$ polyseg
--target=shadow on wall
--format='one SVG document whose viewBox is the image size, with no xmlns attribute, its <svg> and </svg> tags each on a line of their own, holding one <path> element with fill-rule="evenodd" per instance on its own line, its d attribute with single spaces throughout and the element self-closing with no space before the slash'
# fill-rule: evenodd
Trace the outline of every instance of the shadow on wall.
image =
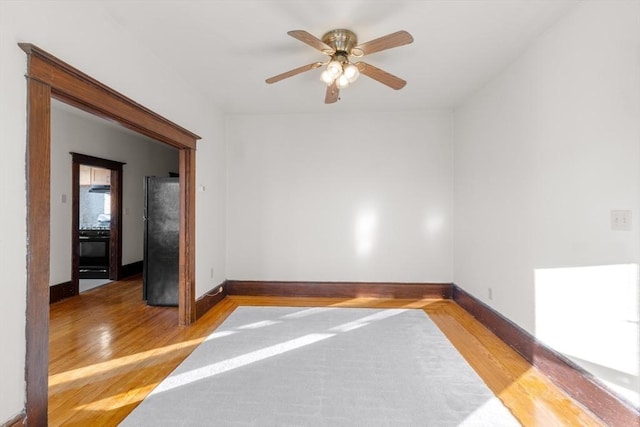
<svg viewBox="0 0 640 427">
<path fill-rule="evenodd" d="M 536 317 L 535 334 L 539 340 L 568 357 L 636 407 L 640 407 L 640 278 L 638 264 L 535 269 L 535 310 Z"/>
</svg>

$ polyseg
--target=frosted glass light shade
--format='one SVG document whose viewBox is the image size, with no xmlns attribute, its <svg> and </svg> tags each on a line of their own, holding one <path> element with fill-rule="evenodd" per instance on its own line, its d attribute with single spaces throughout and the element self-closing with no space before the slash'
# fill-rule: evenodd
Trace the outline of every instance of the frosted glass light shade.
<svg viewBox="0 0 640 427">
<path fill-rule="evenodd" d="M 358 78 L 360 73 L 358 69 L 355 65 L 352 64 L 348 64 L 344 67 L 343 74 L 348 80 L 351 83 L 355 82 Z"/>
<path fill-rule="evenodd" d="M 350 82 L 349 81 L 347 77 L 343 74 L 339 76 L 336 82 L 337 87 L 341 89 L 344 88 L 348 87 Z"/>
<path fill-rule="evenodd" d="M 326 70 L 325 70 L 322 72 L 320 77 L 323 82 L 328 85 L 331 85 L 335 79 L 335 77 L 331 76 L 329 72 Z"/>
<path fill-rule="evenodd" d="M 331 61 L 327 66 L 327 71 L 334 79 L 338 77 L 342 72 L 342 66 L 340 62 L 336 61 Z"/>
</svg>

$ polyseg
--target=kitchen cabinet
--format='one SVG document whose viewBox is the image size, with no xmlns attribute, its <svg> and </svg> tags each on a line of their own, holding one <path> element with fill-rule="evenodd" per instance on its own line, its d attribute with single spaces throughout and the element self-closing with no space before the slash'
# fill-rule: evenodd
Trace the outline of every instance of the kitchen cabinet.
<svg viewBox="0 0 640 427">
<path fill-rule="evenodd" d="M 91 185 L 110 185 L 111 170 L 99 168 L 91 168 Z"/>
<path fill-rule="evenodd" d="M 79 183 L 81 186 L 100 185 L 110 185 L 111 170 L 107 169 L 85 166 L 80 164 L 79 179 Z"/>
</svg>

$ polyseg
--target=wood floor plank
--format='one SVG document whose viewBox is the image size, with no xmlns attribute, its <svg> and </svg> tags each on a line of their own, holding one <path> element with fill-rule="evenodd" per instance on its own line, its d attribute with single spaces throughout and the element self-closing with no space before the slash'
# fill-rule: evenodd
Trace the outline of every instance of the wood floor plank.
<svg viewBox="0 0 640 427">
<path fill-rule="evenodd" d="M 543 375 L 451 300 L 406 300 L 359 298 L 294 298 L 237 296 L 227 297 L 191 326 L 179 328 L 177 309 L 169 307 L 148 307 L 142 300 L 142 286 L 140 278 L 110 284 L 50 305 L 49 426 L 116 425 L 130 413 L 159 382 L 163 379 L 238 306 L 353 307 L 382 308 L 413 308 L 425 311 L 490 388 L 525 426 L 573 425 L 590 426 L 603 425 L 595 417 L 575 403 Z"/>
</svg>

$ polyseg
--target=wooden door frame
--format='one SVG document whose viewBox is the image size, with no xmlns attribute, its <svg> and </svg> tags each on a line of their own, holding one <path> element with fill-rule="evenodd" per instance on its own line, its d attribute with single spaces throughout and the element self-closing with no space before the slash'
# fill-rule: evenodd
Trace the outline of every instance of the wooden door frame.
<svg viewBox="0 0 640 427">
<path fill-rule="evenodd" d="M 124 163 L 82 154 L 71 152 L 72 160 L 72 228 L 71 232 L 72 250 L 72 295 L 79 295 L 79 234 L 80 226 L 79 222 L 80 204 L 80 164 L 110 170 L 110 185 L 111 189 L 110 212 L 109 268 L 107 277 L 111 280 L 120 280 L 122 275 L 122 227 L 123 167 Z"/>
<path fill-rule="evenodd" d="M 27 43 L 19 43 L 19 47 L 27 54 L 27 148 L 26 152 L 27 206 L 27 280 L 26 335 L 26 415 L 28 425 L 47 426 L 48 391 L 49 286 L 50 246 L 50 154 L 51 98 L 56 99 L 126 127 L 154 139 L 179 149 L 180 197 L 179 284 L 178 325 L 188 325 L 195 320 L 194 278 L 195 274 L 195 156 L 196 142 L 200 137 L 162 117 L 69 65 L 34 45 Z"/>
</svg>

